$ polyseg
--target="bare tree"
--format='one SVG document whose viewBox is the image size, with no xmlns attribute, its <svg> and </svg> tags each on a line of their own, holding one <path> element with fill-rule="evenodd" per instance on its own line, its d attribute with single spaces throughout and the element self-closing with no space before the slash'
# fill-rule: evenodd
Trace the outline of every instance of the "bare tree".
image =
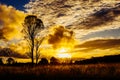
<svg viewBox="0 0 120 80">
<path fill-rule="evenodd" d="M 32 60 L 32 64 L 34 64 L 34 59 L 35 47 L 36 43 L 35 45 L 35 39 L 37 35 L 44 27 L 43 23 L 40 18 L 39 20 L 36 16 L 32 15 L 28 15 L 27 17 L 26 15 L 23 25 L 23 30 L 22 31 L 24 34 L 25 39 L 27 40 L 29 49 L 30 49 L 28 55 L 31 59 Z"/>
</svg>

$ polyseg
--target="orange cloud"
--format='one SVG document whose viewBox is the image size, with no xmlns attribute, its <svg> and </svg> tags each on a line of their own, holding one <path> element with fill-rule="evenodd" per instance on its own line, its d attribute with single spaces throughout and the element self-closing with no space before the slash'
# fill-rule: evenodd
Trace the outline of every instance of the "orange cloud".
<svg viewBox="0 0 120 80">
<path fill-rule="evenodd" d="M 22 40 L 18 42 L 16 43 L 18 44 L 12 43 L 7 46 L 12 50 L 19 53 L 24 54 L 29 51 L 28 45 L 27 44 L 25 40 Z"/>
<path fill-rule="evenodd" d="M 69 45 L 67 46 L 71 46 L 69 44 L 73 43 L 71 44 L 73 45 L 75 41 L 74 36 L 74 32 L 64 28 L 63 26 L 58 26 L 53 28 L 53 33 L 51 34 L 49 34 L 48 39 L 48 44 L 52 44 L 53 46 L 53 48 L 57 48 L 61 46 L 65 47 L 65 46 Z"/>
<path fill-rule="evenodd" d="M 11 6 L 1 5 L 0 3 L 0 16 L 1 14 L 0 19 L 0 39 L 3 39 L 10 40 L 14 38 L 15 39 L 16 38 L 20 38 L 21 34 L 20 31 L 22 28 L 22 23 L 26 14 L 23 12 L 15 9 L 15 8 Z"/>
</svg>

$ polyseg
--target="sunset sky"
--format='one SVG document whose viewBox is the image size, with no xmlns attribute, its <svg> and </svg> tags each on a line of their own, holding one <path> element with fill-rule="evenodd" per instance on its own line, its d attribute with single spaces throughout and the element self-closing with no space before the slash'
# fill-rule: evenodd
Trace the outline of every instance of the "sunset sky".
<svg viewBox="0 0 120 80">
<path fill-rule="evenodd" d="M 62 48 L 66 48 L 68 51 L 64 53 L 70 54 L 72 57 L 83 58 L 87 58 L 99 56 L 110 55 L 120 54 L 120 1 L 118 0 L 0 0 L 0 48 L 10 47 L 13 50 L 20 52 L 21 54 L 27 51 L 26 46 L 25 40 L 24 40 L 21 32 L 22 28 L 22 24 L 26 15 L 29 14 L 33 14 L 39 17 L 43 22 L 47 30 L 47 35 L 46 32 L 40 33 L 46 35 L 46 40 L 43 42 L 41 50 L 41 54 L 44 56 L 52 56 L 57 54 L 55 52 Z M 56 36 L 57 33 L 63 33 L 64 35 Z M 53 47 L 52 48 L 47 46 L 47 48 L 46 45 L 50 45 Z M 66 51 L 62 49 L 63 53 Z M 55 51 L 54 50 L 53 52 L 54 48 L 56 48 Z M 62 27 L 58 26 L 61 25 Z M 56 47 L 59 46 L 59 48 Z"/>
</svg>

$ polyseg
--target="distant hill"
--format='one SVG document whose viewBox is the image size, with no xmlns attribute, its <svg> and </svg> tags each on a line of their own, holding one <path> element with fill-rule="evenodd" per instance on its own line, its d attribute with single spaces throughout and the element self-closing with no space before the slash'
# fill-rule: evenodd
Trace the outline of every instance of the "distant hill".
<svg viewBox="0 0 120 80">
<path fill-rule="evenodd" d="M 120 62 L 120 54 L 116 55 L 112 55 L 100 57 L 92 57 L 92 58 L 79 61 L 75 61 L 75 64 L 89 64 L 94 63 L 92 64 L 99 63 L 116 63 Z"/>
<path fill-rule="evenodd" d="M 3 57 L 9 57 L 22 58 L 28 58 L 26 56 L 21 54 L 14 51 L 9 48 L 0 48 L 0 56 Z"/>
</svg>

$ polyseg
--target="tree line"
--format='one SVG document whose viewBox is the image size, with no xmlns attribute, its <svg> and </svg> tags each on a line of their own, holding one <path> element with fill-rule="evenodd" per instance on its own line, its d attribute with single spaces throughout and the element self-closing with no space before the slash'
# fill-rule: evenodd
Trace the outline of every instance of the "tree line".
<svg viewBox="0 0 120 80">
<path fill-rule="evenodd" d="M 16 63 L 14 59 L 10 57 L 6 60 L 7 64 L 15 64 Z M 4 63 L 2 58 L 0 58 L 0 65 L 3 65 Z"/>
<path fill-rule="evenodd" d="M 49 63 L 48 59 L 44 58 L 40 58 L 42 59 L 38 62 L 38 64 L 43 65 L 52 64 L 57 65 L 55 64 L 60 64 L 58 59 L 54 57 L 52 57 L 51 56 L 50 61 Z M 22 63 L 17 63 L 17 61 L 15 61 L 15 59 L 11 57 L 10 57 L 6 60 L 6 64 L 11 65 L 20 64 L 24 64 Z M 0 57 L 0 65 L 1 65 L 5 64 L 2 57 L 1 59 Z M 27 63 L 26 62 L 26 64 L 27 64 Z"/>
</svg>

